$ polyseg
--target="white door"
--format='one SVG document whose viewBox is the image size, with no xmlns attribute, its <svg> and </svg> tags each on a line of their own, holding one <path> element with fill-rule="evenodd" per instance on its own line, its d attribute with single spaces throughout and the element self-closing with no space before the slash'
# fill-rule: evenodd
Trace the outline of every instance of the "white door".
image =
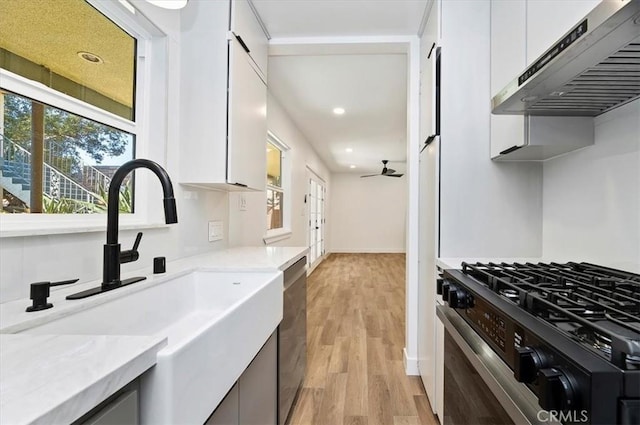
<svg viewBox="0 0 640 425">
<path fill-rule="evenodd" d="M 324 230 L 325 224 L 325 210 L 324 205 L 326 190 L 323 182 L 312 175 L 309 179 L 309 189 L 307 198 L 309 219 L 309 254 L 308 259 L 309 269 L 312 270 L 318 265 L 325 252 Z"/>
</svg>

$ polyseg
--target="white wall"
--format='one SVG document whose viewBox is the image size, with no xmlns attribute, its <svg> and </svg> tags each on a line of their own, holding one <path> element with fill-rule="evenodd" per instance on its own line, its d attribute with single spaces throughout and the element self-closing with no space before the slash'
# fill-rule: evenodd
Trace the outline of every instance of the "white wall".
<svg viewBox="0 0 640 425">
<path fill-rule="evenodd" d="M 180 141 L 178 137 L 179 129 L 179 14 L 154 7 L 144 2 L 135 3 L 169 37 L 168 56 L 168 97 L 162 100 L 166 106 L 163 115 L 151 118 L 162 123 L 166 115 L 171 118 L 165 122 L 169 143 L 158 142 L 150 146 L 145 156 L 164 165 L 172 178 L 176 197 L 179 223 L 159 229 L 142 229 L 144 236 L 141 243 L 139 260 L 122 266 L 122 273 L 144 267 L 150 267 L 154 256 L 166 256 L 168 260 L 225 247 L 226 241 L 209 243 L 207 237 L 207 221 L 217 219 L 228 221 L 228 197 L 227 193 L 200 191 L 178 185 Z M 0 242 L 0 302 L 29 297 L 29 283 L 39 281 L 53 281 L 80 277 L 82 282 L 102 279 L 102 246 L 105 242 L 105 232 L 94 232 L 60 235 L 3 238 Z M 162 198 L 160 185 L 151 177 L 153 188 L 137 195 L 148 199 L 155 216 L 162 217 Z M 120 241 L 125 249 L 132 245 L 136 230 L 120 231 Z M 162 76 L 164 69 L 157 69 L 154 74 Z"/>
<path fill-rule="evenodd" d="M 331 197 L 330 173 L 325 165 L 313 149 L 306 137 L 295 125 L 285 110 L 274 96 L 269 93 L 267 107 L 268 129 L 280 140 L 291 148 L 289 152 L 291 163 L 291 193 L 285 196 L 285 202 L 291 202 L 291 227 L 292 235 L 288 238 L 271 244 L 277 246 L 308 246 L 308 222 L 306 205 L 304 201 L 308 188 L 307 166 L 309 167 L 327 183 L 327 194 Z M 247 211 L 239 211 L 239 199 L 242 195 L 238 193 L 230 193 L 229 198 L 229 244 L 235 246 L 264 245 L 263 238 L 266 231 L 266 193 L 262 192 L 247 192 L 243 194 L 246 199 Z M 329 211 L 329 201 L 324 206 Z M 331 224 L 327 223 L 328 229 Z"/>
<path fill-rule="evenodd" d="M 332 205 L 329 215 L 330 229 L 329 252 L 405 252 L 406 246 L 405 232 L 406 228 L 407 177 L 397 178 L 380 177 L 362 178 L 353 174 L 332 174 L 331 199 Z"/>
<path fill-rule="evenodd" d="M 569 260 L 591 262 L 630 271 L 640 272 L 640 99 L 595 118 L 595 145 L 544 163 L 543 218 L 543 252 L 545 258 L 561 261 Z"/>
</svg>

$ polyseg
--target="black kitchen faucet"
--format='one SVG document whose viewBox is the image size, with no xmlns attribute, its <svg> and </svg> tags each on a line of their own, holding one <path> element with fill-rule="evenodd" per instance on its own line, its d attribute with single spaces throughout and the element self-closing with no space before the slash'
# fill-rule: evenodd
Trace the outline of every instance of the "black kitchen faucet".
<svg viewBox="0 0 640 425">
<path fill-rule="evenodd" d="M 120 187 L 126 176 L 136 168 L 146 168 L 152 171 L 159 179 L 163 188 L 165 220 L 167 224 L 177 223 L 177 215 L 176 206 L 172 184 L 168 174 L 161 166 L 154 162 L 146 159 L 136 159 L 123 164 L 114 174 L 109 187 L 108 194 L 107 227 L 107 233 L 103 256 L 103 280 L 101 286 L 67 296 L 66 299 L 77 299 L 84 298 L 134 283 L 146 279 L 145 277 L 135 277 L 123 280 L 120 279 L 120 265 L 127 262 L 136 261 L 138 257 L 137 249 L 143 233 L 138 233 L 132 250 L 121 251 L 121 246 L 118 242 L 118 232 Z"/>
</svg>

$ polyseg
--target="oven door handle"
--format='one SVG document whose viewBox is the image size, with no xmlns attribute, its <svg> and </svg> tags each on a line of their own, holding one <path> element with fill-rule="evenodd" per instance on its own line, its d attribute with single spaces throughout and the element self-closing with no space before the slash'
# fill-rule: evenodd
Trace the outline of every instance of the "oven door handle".
<svg viewBox="0 0 640 425">
<path fill-rule="evenodd" d="M 464 320 L 455 310 L 445 305 L 436 306 L 436 314 L 461 350 L 482 379 L 511 418 L 515 424 L 542 424 L 537 414 L 542 410 L 534 393 L 523 384 L 516 381 L 513 375 L 513 371 L 499 357 L 493 350 Z M 557 423 L 545 421 L 544 424 Z M 550 419 L 547 415 L 542 419 Z"/>
</svg>

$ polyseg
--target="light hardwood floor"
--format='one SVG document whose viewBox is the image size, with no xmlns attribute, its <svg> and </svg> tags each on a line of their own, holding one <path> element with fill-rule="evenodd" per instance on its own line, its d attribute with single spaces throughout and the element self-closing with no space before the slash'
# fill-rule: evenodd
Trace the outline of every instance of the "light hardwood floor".
<svg viewBox="0 0 640 425">
<path fill-rule="evenodd" d="M 434 425 L 438 423 L 433 415 L 419 377 L 405 375 L 402 356 L 405 334 L 405 254 L 332 254 L 320 264 L 308 278 L 307 299 L 308 303 L 307 328 L 308 353 L 306 378 L 290 417 L 290 425 Z"/>
</svg>

